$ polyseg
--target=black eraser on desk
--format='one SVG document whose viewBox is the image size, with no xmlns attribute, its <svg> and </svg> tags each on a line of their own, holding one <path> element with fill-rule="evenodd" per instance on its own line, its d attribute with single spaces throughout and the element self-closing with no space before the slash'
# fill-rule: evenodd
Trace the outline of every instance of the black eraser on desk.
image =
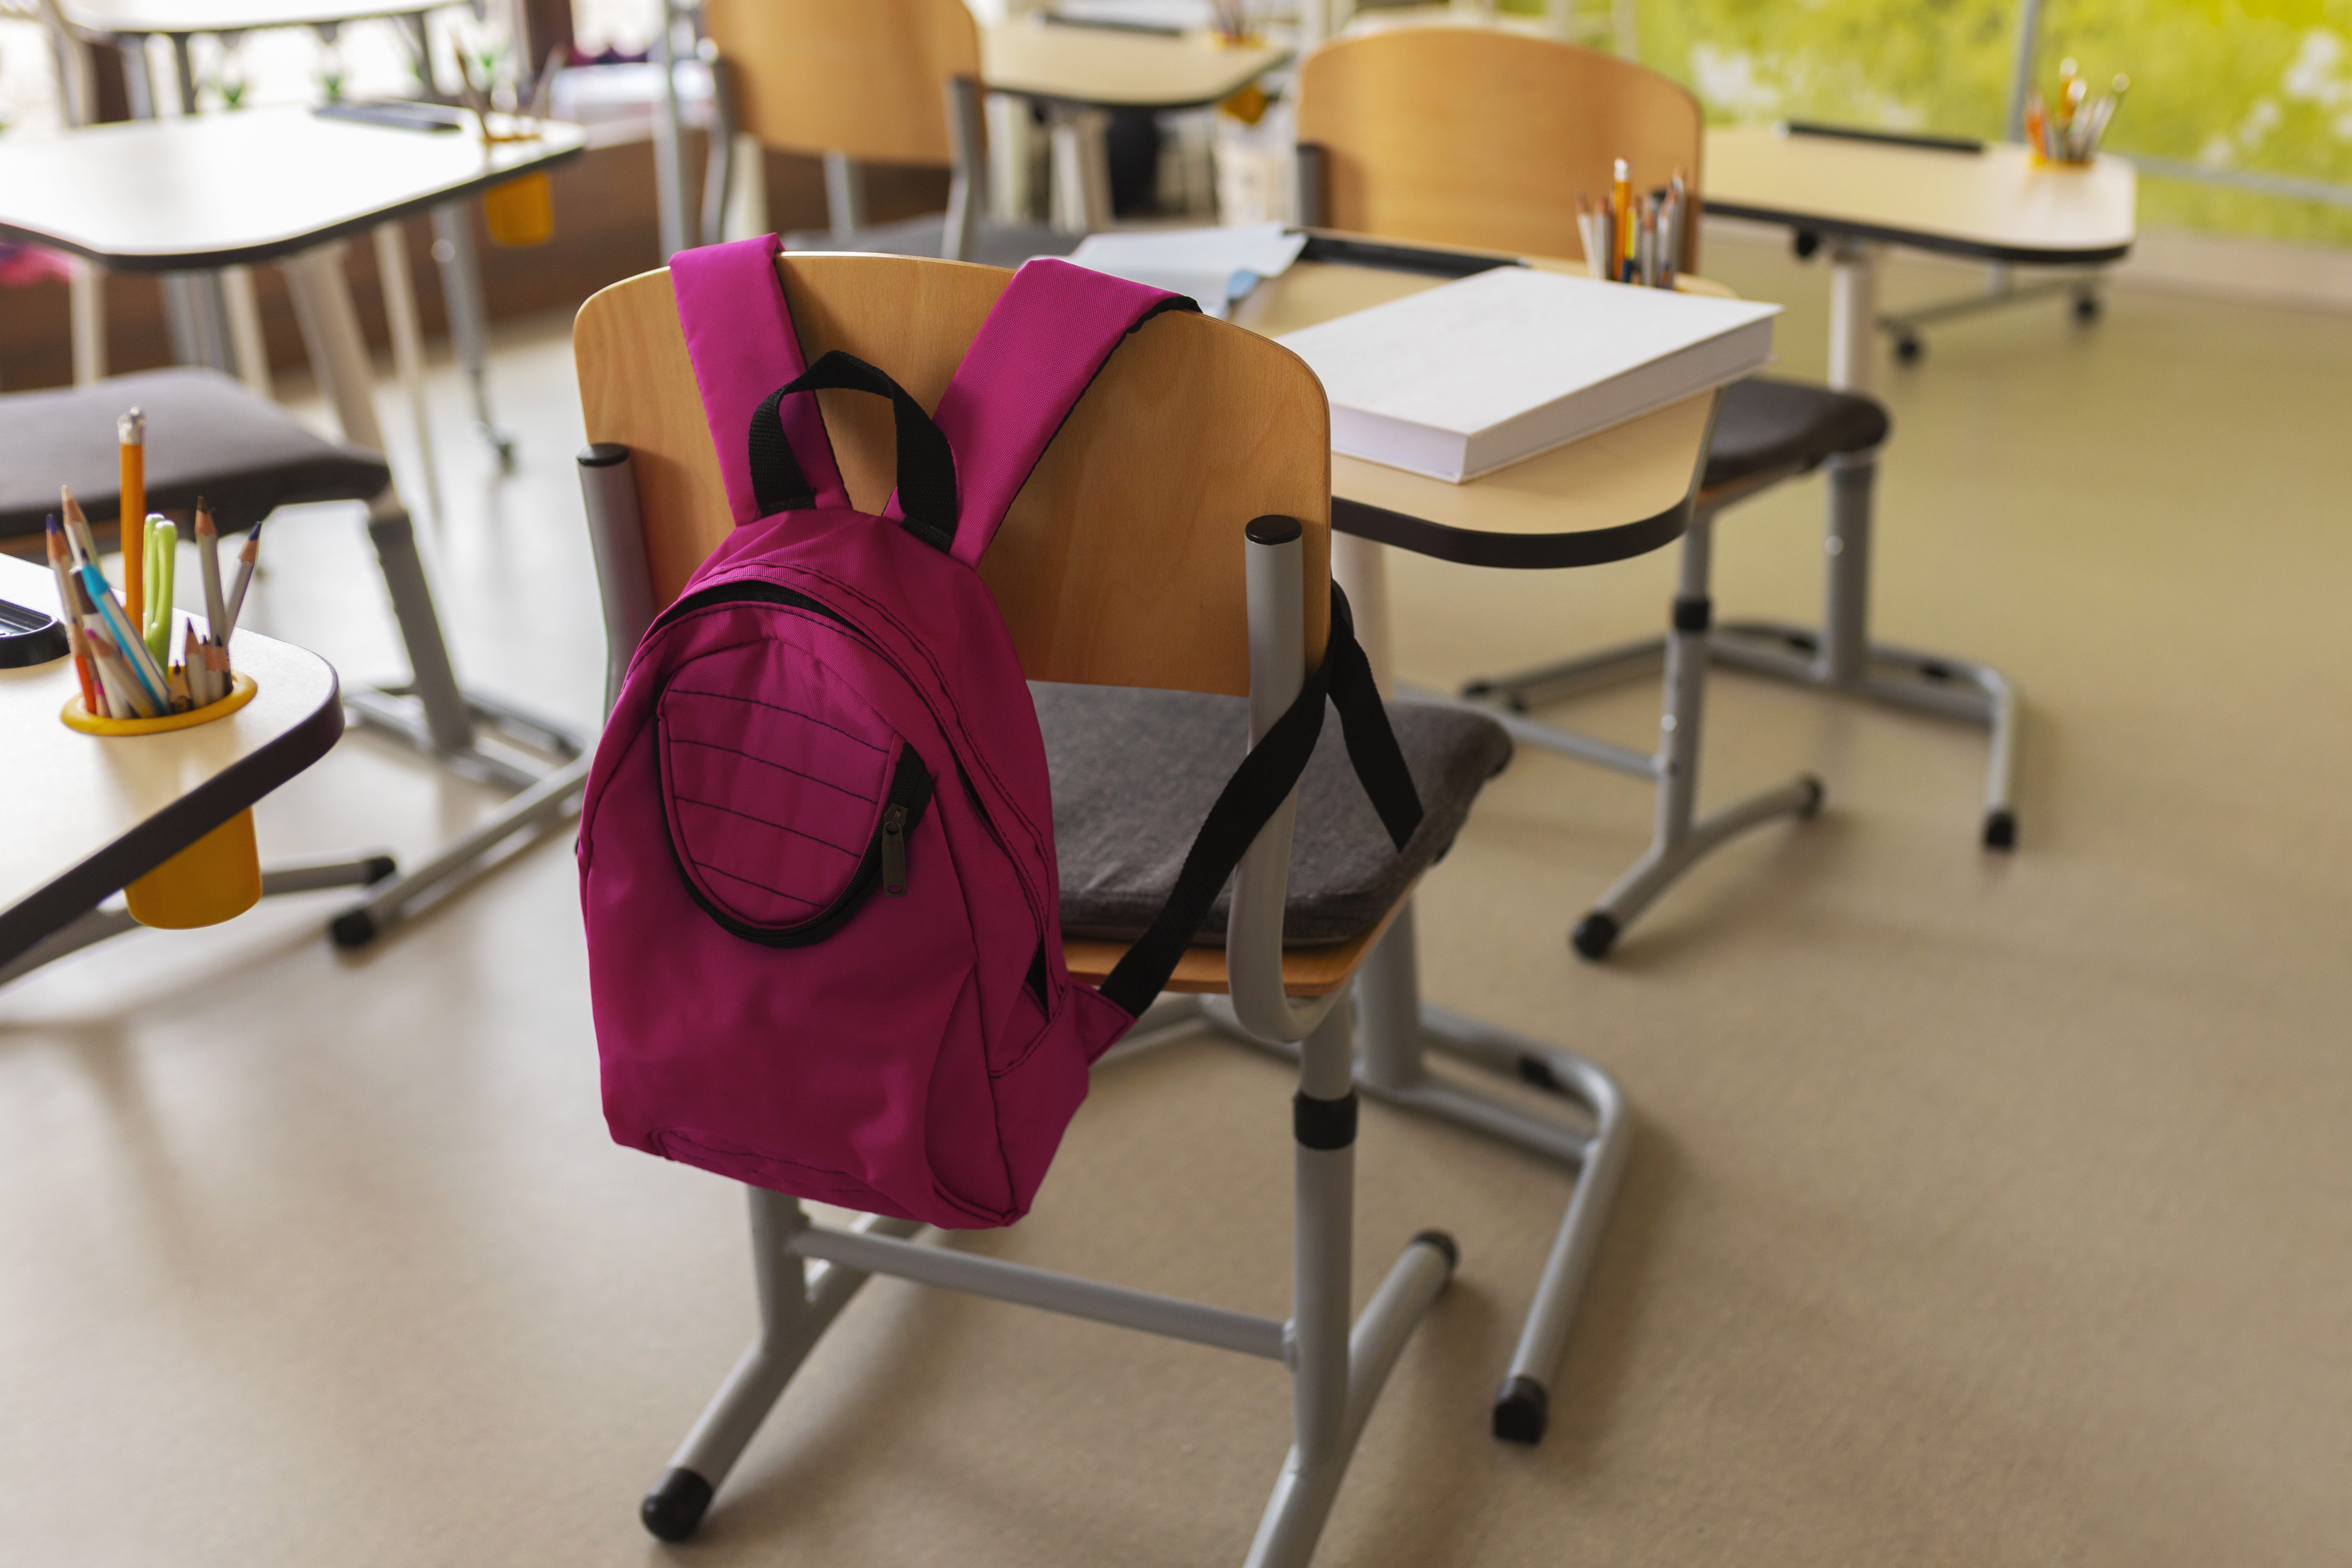
<svg viewBox="0 0 2352 1568">
<path fill-rule="evenodd" d="M 45 664 L 66 657 L 69 647 L 65 626 L 46 612 L 0 599 L 0 668 L 21 668 Z"/>
</svg>

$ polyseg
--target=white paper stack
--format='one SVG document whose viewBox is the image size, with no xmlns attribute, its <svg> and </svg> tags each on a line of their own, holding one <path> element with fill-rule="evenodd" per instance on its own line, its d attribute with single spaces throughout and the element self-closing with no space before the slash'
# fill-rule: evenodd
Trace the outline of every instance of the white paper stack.
<svg viewBox="0 0 2352 1568">
<path fill-rule="evenodd" d="M 1088 237 L 1067 258 L 1079 266 L 1192 297 L 1206 314 L 1223 319 L 1232 301 L 1245 297 L 1260 279 L 1280 276 L 1294 262 L 1306 243 L 1306 236 L 1276 221 L 1256 225 L 1098 234 Z"/>
<path fill-rule="evenodd" d="M 1459 483 L 1748 375 L 1770 363 L 1775 305 L 1716 299 L 1507 266 L 1291 333 L 1281 340 L 1314 369 L 1329 395 L 1334 451 Z"/>
</svg>

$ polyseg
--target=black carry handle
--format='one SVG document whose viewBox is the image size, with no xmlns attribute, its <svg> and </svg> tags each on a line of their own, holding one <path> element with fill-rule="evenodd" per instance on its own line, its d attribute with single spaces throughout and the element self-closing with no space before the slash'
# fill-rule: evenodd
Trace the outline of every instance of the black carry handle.
<svg viewBox="0 0 2352 1568">
<path fill-rule="evenodd" d="M 1213 805 L 1190 850 L 1171 896 L 1146 932 L 1123 956 L 1100 988 L 1102 994 L 1131 1016 L 1139 1016 L 1165 984 L 1244 854 L 1304 773 L 1320 734 L 1327 699 L 1339 710 L 1347 748 L 1355 771 L 1400 853 L 1423 821 L 1423 808 L 1368 662 L 1353 634 L 1351 616 L 1343 592 L 1335 581 L 1326 657 L 1286 710 L 1246 757 Z"/>
<path fill-rule="evenodd" d="M 893 404 L 897 450 L 897 488 L 908 531 L 944 552 L 952 546 L 960 509 L 952 451 L 947 439 L 919 404 L 883 371 L 843 351 L 829 351 L 802 375 L 769 395 L 753 415 L 749 434 L 749 467 L 760 516 L 814 507 L 814 493 L 782 427 L 780 407 L 786 395 L 844 387 L 888 397 Z"/>
</svg>

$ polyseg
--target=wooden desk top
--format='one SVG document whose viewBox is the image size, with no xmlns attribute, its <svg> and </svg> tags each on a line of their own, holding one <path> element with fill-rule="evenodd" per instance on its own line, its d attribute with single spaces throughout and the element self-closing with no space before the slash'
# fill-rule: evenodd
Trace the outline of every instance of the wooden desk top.
<svg viewBox="0 0 2352 1568">
<path fill-rule="evenodd" d="M 1706 212 L 1864 238 L 1980 260 L 2029 264 L 2098 263 L 2125 256 L 2136 237 L 2136 172 L 2128 163 L 2105 155 L 2084 168 L 2036 168 L 2021 145 L 1991 142 L 1977 152 L 1959 152 L 1785 132 L 1771 124 L 1711 128 L 1707 132 L 1702 188 Z"/>
<path fill-rule="evenodd" d="M 215 722 L 158 735 L 102 739 L 68 730 L 58 714 L 79 686 L 68 658 L 26 669 L 0 669 L 0 965 L 8 962 L 246 808 L 324 755 L 342 732 L 343 718 L 336 673 L 322 658 L 299 647 L 240 630 L 231 640 L 233 663 L 257 680 L 257 693 L 245 707 Z M 0 555 L 0 597 L 57 614 L 56 582 L 49 568 Z"/>
<path fill-rule="evenodd" d="M 1683 533 L 1716 397 L 1704 394 L 1466 483 L 1454 484 L 1357 458 L 1333 455 L 1333 527 L 1423 554 L 1467 564 L 1527 569 L 1554 569 L 1599 564 L 1643 554 L 1672 542 Z M 1444 276 L 1301 260 L 1280 278 L 1261 284 L 1232 311 L 1235 323 L 1276 336 L 1450 281 Z M 1583 274 L 1582 262 L 1537 261 L 1542 268 Z"/>
<path fill-rule="evenodd" d="M 457 2 L 454 0 L 64 0 L 60 7 L 68 24 L 77 30 L 114 37 L 236 33 L 274 28 L 307 26 L 419 15 Z"/>
<path fill-rule="evenodd" d="M 586 135 L 578 126 L 554 121 L 537 141 L 485 145 L 465 132 L 436 133 L 320 117 L 302 108 L 276 108 L 93 127 L 49 137 L 0 139 L 0 237 L 47 245 L 133 273 L 192 269 L 272 260 L 482 189 L 581 153 Z"/>
<path fill-rule="evenodd" d="M 1037 100 L 1097 108 L 1171 110 L 1199 107 L 1223 101 L 1291 57 L 1291 49 L 1276 47 L 1223 47 L 1198 35 L 1177 37 L 1102 27 L 1013 21 L 987 26 L 982 33 L 982 70 L 988 88 Z"/>
</svg>

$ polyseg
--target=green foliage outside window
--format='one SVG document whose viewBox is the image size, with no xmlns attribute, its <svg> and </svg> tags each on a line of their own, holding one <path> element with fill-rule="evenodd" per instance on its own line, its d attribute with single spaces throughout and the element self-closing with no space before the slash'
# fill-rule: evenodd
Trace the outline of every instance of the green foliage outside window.
<svg viewBox="0 0 2352 1568">
<path fill-rule="evenodd" d="M 2097 89 L 2121 72 L 2133 81 L 2106 143 L 2108 150 L 2352 185 L 2352 0 L 2048 0 L 2043 11 L 2040 79 L 2048 92 L 2062 58 L 2074 57 Z M 1793 116 L 1990 137 L 2002 135 L 2018 22 L 2017 0 L 1634 0 L 1641 58 L 1694 88 L 1713 118 L 1725 121 Z M 2141 183 L 2142 223 L 2352 244 L 2352 209 L 2150 176 Z M 1539 12 L 1541 0 L 1502 0 L 1505 10 Z"/>
</svg>

